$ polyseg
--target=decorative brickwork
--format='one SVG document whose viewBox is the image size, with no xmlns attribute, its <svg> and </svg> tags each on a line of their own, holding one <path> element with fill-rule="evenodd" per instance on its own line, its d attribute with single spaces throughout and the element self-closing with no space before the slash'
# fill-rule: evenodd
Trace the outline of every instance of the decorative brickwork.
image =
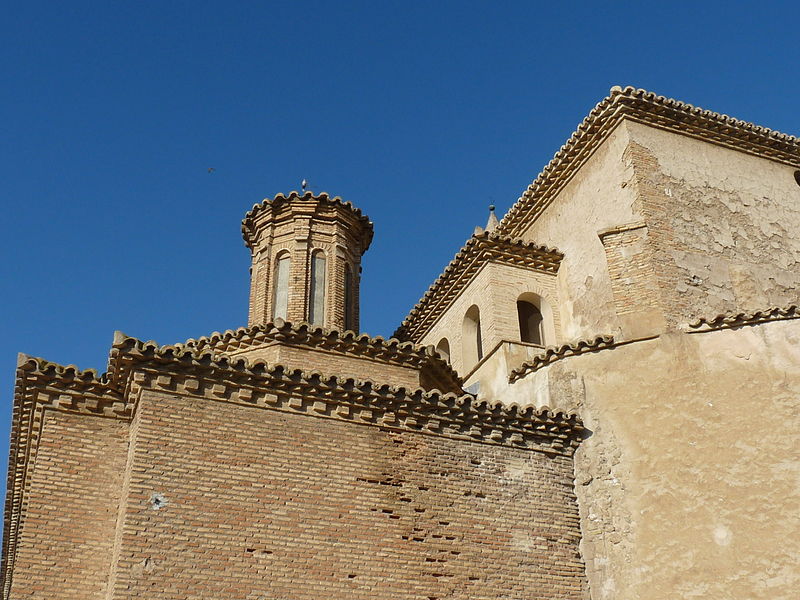
<svg viewBox="0 0 800 600">
<path fill-rule="evenodd" d="M 324 193 L 315 195 L 310 192 L 302 194 L 293 191 L 287 196 L 279 194 L 256 205 L 247 214 L 242 223 L 243 238 L 252 255 L 249 325 L 262 325 L 280 316 L 295 322 L 310 321 L 335 329 L 358 328 L 359 287 L 362 255 L 369 247 L 373 234 L 372 222 L 350 203 Z M 287 279 L 279 282 L 275 276 L 280 258 L 288 258 Z M 315 256 L 323 258 L 316 282 L 312 282 Z M 316 317 L 313 310 L 315 289 L 320 295 Z"/>
<path fill-rule="evenodd" d="M 472 236 L 427 291 L 394 333 L 395 337 L 406 340 L 420 341 L 440 316 L 487 262 L 496 262 L 553 274 L 557 272 L 563 255 L 557 250 L 531 243 L 527 243 L 488 231 Z"/>
<path fill-rule="evenodd" d="M 341 332 L 313 326 L 303 322 L 297 325 L 279 319 L 275 323 L 211 334 L 211 336 L 188 340 L 185 346 L 202 351 L 209 350 L 215 354 L 222 354 L 233 357 L 262 358 L 273 363 L 262 353 L 263 349 L 272 344 L 280 344 L 286 348 L 292 348 L 301 350 L 315 350 L 329 353 L 329 358 L 318 357 L 313 364 L 319 369 L 329 374 L 341 374 L 355 365 L 353 358 L 365 359 L 364 368 L 373 373 L 368 377 L 362 375 L 362 379 L 371 378 L 390 383 L 395 375 L 380 370 L 380 364 L 394 365 L 411 371 L 416 379 L 415 387 L 422 387 L 428 390 L 436 389 L 442 392 L 461 392 L 461 380 L 449 364 L 438 356 L 432 346 L 421 346 L 408 342 L 401 342 L 395 338 L 385 339 L 380 336 L 372 337 L 352 331 Z M 295 367 L 307 364 L 286 360 L 277 360 L 282 364 Z"/>
<path fill-rule="evenodd" d="M 175 600 L 198 596 L 261 597 L 284 594 L 294 597 L 437 597 L 448 594 L 490 596 L 535 591 L 580 599 L 585 586 L 578 550 L 577 510 L 572 489 L 571 457 L 584 432 L 577 416 L 479 401 L 470 395 L 443 394 L 322 375 L 208 352 L 213 344 L 245 343 L 265 331 L 256 328 L 170 347 L 116 335 L 107 372 L 104 376 L 21 356 L 14 428 L 6 521 L 3 575 L 7 599 L 17 593 L 39 598 L 101 598 L 108 584 L 112 600 L 143 596 Z M 103 559 L 55 578 L 52 560 L 37 552 L 41 547 L 53 557 L 100 553 Z M 41 518 L 48 502 L 76 493 L 75 512 L 68 520 Z M 406 360 L 429 351 L 393 340 L 388 345 Z M 485 572 L 485 560 L 518 566 L 500 577 Z M 315 331 L 278 324 L 290 336 L 314 336 Z M 361 340 L 363 351 L 383 345 L 378 340 Z M 96 516 L 87 522 L 81 510 Z M 41 450 L 44 460 L 31 459 Z"/>
</svg>

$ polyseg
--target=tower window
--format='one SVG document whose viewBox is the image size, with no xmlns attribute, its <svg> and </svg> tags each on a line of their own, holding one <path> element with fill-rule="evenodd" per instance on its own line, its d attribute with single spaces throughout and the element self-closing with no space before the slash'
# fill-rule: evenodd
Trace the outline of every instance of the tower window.
<svg viewBox="0 0 800 600">
<path fill-rule="evenodd" d="M 462 327 L 462 348 L 463 366 L 464 370 L 469 370 L 478 362 L 483 358 L 480 318 L 480 310 L 475 304 L 466 311 Z"/>
<path fill-rule="evenodd" d="M 286 320 L 288 311 L 288 296 L 290 263 L 290 257 L 288 252 L 278 256 L 275 264 L 274 281 L 273 310 L 273 319 L 281 318 Z"/>
<path fill-rule="evenodd" d="M 450 347 L 449 342 L 447 338 L 442 338 L 436 346 L 436 350 L 445 361 L 450 362 Z"/>
<path fill-rule="evenodd" d="M 310 297 L 309 310 L 309 321 L 312 325 L 316 325 L 320 326 L 324 325 L 325 289 L 325 282 L 326 260 L 323 251 L 315 251 L 312 256 L 311 263 Z"/>
<path fill-rule="evenodd" d="M 523 342 L 542 345 L 542 328 L 543 318 L 539 308 L 530 302 L 522 300 L 517 300 L 517 309 L 519 322 L 520 336 L 520 340 Z"/>
</svg>

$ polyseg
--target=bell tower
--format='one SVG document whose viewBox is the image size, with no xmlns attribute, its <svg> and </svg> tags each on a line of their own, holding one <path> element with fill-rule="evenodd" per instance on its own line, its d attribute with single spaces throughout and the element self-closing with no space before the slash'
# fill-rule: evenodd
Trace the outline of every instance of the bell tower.
<svg viewBox="0 0 800 600">
<path fill-rule="evenodd" d="M 243 238 L 252 256 L 249 326 L 262 325 L 280 318 L 297 324 L 302 321 L 332 329 L 359 331 L 359 291 L 362 254 L 369 248 L 373 235 L 373 223 L 350 203 L 324 193 L 316 195 L 309 191 L 302 194 L 294 191 L 287 196 L 279 194 L 256 205 L 247 213 L 242 223 Z"/>
</svg>

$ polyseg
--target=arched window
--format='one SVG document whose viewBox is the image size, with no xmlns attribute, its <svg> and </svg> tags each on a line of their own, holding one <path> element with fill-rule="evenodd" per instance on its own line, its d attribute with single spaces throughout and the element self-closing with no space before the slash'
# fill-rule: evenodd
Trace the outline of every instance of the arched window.
<svg viewBox="0 0 800 600">
<path fill-rule="evenodd" d="M 309 308 L 309 321 L 312 325 L 316 325 L 320 326 L 324 325 L 325 289 L 326 261 L 324 253 L 318 250 L 312 254 L 311 263 L 310 297 Z"/>
<path fill-rule="evenodd" d="M 517 309 L 519 322 L 520 340 L 523 342 L 542 345 L 543 337 L 542 327 L 543 325 L 543 319 L 542 314 L 538 307 L 531 302 L 524 300 L 517 300 Z"/>
<path fill-rule="evenodd" d="M 290 263 L 290 255 L 286 253 L 278 255 L 275 263 L 274 276 L 273 303 L 273 320 L 279 318 L 286 319 L 288 310 L 288 298 Z"/>
<path fill-rule="evenodd" d="M 465 371 L 471 369 L 478 362 L 482 359 L 483 355 L 480 320 L 480 312 L 478 306 L 474 305 L 467 310 L 462 325 L 462 349 L 463 367 Z"/>
<path fill-rule="evenodd" d="M 446 338 L 442 338 L 436 346 L 436 350 L 445 361 L 450 362 L 450 347 L 449 342 Z"/>
<path fill-rule="evenodd" d="M 349 264 L 345 264 L 344 283 L 344 292 L 345 304 L 344 308 L 345 326 L 345 330 L 355 330 L 354 317 L 353 279 L 352 269 Z"/>
</svg>

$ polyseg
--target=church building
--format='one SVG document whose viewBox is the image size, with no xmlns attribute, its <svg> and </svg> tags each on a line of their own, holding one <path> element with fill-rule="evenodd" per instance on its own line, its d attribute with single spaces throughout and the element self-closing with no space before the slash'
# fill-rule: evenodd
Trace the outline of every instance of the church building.
<svg viewBox="0 0 800 600">
<path fill-rule="evenodd" d="M 373 222 L 357 208 L 338 197 L 308 192 L 280 194 L 252 207 L 241 224 L 252 257 L 248 326 L 165 346 L 115 333 L 104 374 L 20 354 L 17 369 L 2 555 L 1 599 L 124 600 L 661 600 L 696 598 L 789 600 L 800 590 L 800 494 L 797 483 L 800 424 L 800 139 L 641 90 L 615 87 L 591 112 L 501 220 L 491 211 L 485 227 L 478 227 L 389 338 L 368 336 L 359 330 L 361 259 L 373 240 Z"/>
</svg>

